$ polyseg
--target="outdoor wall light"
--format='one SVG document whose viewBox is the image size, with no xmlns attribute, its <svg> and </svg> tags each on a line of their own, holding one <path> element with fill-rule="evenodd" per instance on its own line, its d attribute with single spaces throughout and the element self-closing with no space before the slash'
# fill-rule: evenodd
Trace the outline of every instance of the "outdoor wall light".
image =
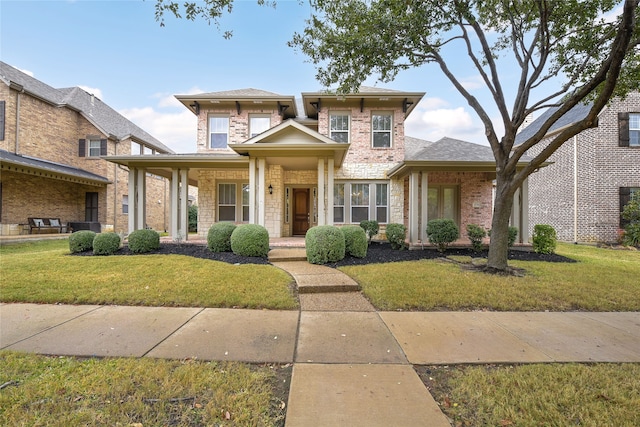
<svg viewBox="0 0 640 427">
<path fill-rule="evenodd" d="M 273 188 L 271 184 L 270 184 L 268 188 L 270 196 L 271 195 L 273 194 Z"/>
</svg>

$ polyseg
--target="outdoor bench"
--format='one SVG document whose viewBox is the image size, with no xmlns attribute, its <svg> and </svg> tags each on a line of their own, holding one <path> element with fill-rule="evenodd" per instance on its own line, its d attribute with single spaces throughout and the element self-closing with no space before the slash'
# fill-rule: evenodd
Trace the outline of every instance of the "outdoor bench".
<svg viewBox="0 0 640 427">
<path fill-rule="evenodd" d="M 35 234 L 48 233 L 62 233 L 66 232 L 66 227 L 61 222 L 59 218 L 28 218 L 29 224 L 29 233 L 32 234 L 37 233 Z"/>
</svg>

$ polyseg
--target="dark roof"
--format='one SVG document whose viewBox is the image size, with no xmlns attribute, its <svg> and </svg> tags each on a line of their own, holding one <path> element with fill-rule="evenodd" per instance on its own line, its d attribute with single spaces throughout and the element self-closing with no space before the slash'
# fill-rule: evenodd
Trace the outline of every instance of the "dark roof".
<svg viewBox="0 0 640 427">
<path fill-rule="evenodd" d="M 10 166 L 46 172 L 49 177 L 69 180 L 82 183 L 101 184 L 106 184 L 110 183 L 109 179 L 85 170 L 33 157 L 15 154 L 4 150 L 0 150 L 0 160 L 3 169 L 11 170 Z"/>
<path fill-rule="evenodd" d="M 61 89 L 55 89 L 7 64 L 0 61 L 0 79 L 9 85 L 13 82 L 23 87 L 26 92 L 44 101 L 54 105 L 67 107 L 78 111 L 82 114 L 107 136 L 114 136 L 120 140 L 132 138 L 161 152 L 173 153 L 173 151 L 148 133 L 130 121 L 96 97 L 77 87 Z"/>
<path fill-rule="evenodd" d="M 409 161 L 474 162 L 494 162 L 495 160 L 493 153 L 490 147 L 448 137 L 444 137 L 435 142 L 431 142 L 409 137 L 405 137 L 405 160 Z"/>
<path fill-rule="evenodd" d="M 551 133 L 574 123 L 585 118 L 593 105 L 591 103 L 587 104 L 579 103 L 566 113 L 552 125 L 548 132 Z M 541 116 L 536 119 L 529 125 L 519 132 L 516 136 L 515 145 L 521 144 L 527 140 L 537 132 L 551 115 L 558 110 L 559 107 L 551 107 L 544 112 Z"/>
</svg>

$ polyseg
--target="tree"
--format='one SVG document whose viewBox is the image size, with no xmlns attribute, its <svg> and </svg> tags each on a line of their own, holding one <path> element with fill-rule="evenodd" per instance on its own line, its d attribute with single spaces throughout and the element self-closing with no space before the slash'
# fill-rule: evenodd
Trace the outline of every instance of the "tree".
<svg viewBox="0 0 640 427">
<path fill-rule="evenodd" d="M 508 228 L 514 194 L 528 176 L 538 168 L 568 139 L 597 123 L 597 116 L 612 96 L 622 96 L 640 86 L 640 30 L 638 24 L 638 0 L 625 0 L 619 13 L 612 19 L 605 19 L 621 2 L 613 0 L 514 1 L 502 0 L 316 0 L 314 12 L 302 34 L 296 33 L 290 45 L 306 54 L 317 67 L 317 79 L 328 88 L 336 84 L 340 93 L 354 92 L 370 75 L 378 75 L 382 82 L 392 81 L 400 71 L 431 63 L 436 64 L 481 120 L 496 161 L 496 197 L 491 229 L 492 233 L 487 266 L 487 271 L 502 272 L 508 269 Z M 462 83 L 461 78 L 469 75 L 469 67 L 479 74 L 499 113 L 504 134 L 500 135 L 490 117 L 488 105 L 483 105 Z M 528 115 L 549 107 L 558 107 L 536 133 L 520 145 L 514 146 L 516 133 Z M 545 141 L 545 135 L 556 121 L 577 104 L 589 100 L 592 106 L 587 116 Z M 519 76 L 511 88 L 499 71 L 504 60 L 518 65 Z M 528 150 L 543 140 L 546 145 L 524 169 L 517 170 L 517 163 Z M 460 71 L 456 70 L 446 54 L 460 55 L 466 53 L 469 65 Z"/>
<path fill-rule="evenodd" d="M 487 271 L 507 271 L 509 222 L 514 194 L 528 176 L 538 168 L 566 141 L 580 132 L 597 124 L 597 115 L 612 97 L 621 96 L 640 87 L 640 38 L 638 0 L 624 0 L 618 12 L 621 0 L 530 0 L 524 1 L 490 0 L 313 0 L 314 11 L 303 33 L 295 33 L 289 45 L 304 53 L 316 65 L 318 81 L 326 87 L 337 87 L 337 93 L 357 92 L 363 81 L 375 74 L 383 83 L 393 80 L 400 71 L 435 63 L 481 119 L 496 162 L 496 196 Z M 497 130 L 490 117 L 489 105 L 483 105 L 462 83 L 461 78 L 468 76 L 470 68 L 479 74 L 499 113 L 503 134 Z M 216 22 L 226 8 L 230 13 L 233 0 L 205 0 L 204 4 L 185 2 L 186 18 L 193 19 L 200 17 Z M 519 145 L 514 145 L 517 131 L 530 114 L 551 107 L 558 107 L 536 133 Z M 591 109 L 585 118 L 563 129 L 549 140 L 544 137 L 553 124 L 574 106 L 590 100 Z M 510 87 L 499 71 L 505 60 L 517 65 L 520 73 Z M 517 170 L 517 163 L 528 150 L 542 142 L 546 145 L 524 169 Z M 156 0 L 156 19 L 161 19 L 163 11 L 170 11 L 180 18 L 178 3 Z M 450 53 L 459 58 L 463 51 L 467 56 L 468 66 L 458 71 L 447 58 Z"/>
</svg>

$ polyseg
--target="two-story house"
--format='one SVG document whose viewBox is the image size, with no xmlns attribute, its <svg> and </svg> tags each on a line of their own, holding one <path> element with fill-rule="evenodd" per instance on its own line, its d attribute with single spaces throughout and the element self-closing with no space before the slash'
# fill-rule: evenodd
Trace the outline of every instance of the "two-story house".
<svg viewBox="0 0 640 427">
<path fill-rule="evenodd" d="M 574 242 L 616 242 L 619 237 L 619 231 L 624 225 L 620 213 L 634 191 L 640 191 L 640 93 L 630 93 L 625 99 L 615 99 L 599 113 L 597 126 L 582 132 L 566 143 L 548 159 L 552 164 L 530 177 L 530 214 L 531 224 L 543 223 L 552 225 L 556 230 L 560 240 Z M 591 106 L 581 104 L 566 113 L 550 130 L 547 139 L 567 126 L 585 117 Z M 518 134 L 516 142 L 522 141 L 535 132 L 554 110 L 549 110 Z M 544 142 L 531 149 L 530 155 L 534 155 L 544 148 Z"/>
<path fill-rule="evenodd" d="M 122 116 L 99 99 L 78 87 L 56 89 L 0 61 L 0 218 L 2 236 L 29 232 L 28 218 L 58 218 L 64 224 L 73 223 L 75 229 L 89 228 L 99 231 L 109 230 L 123 232 L 129 229 L 128 207 L 130 203 L 129 172 L 126 168 L 104 160 L 102 156 L 124 154 L 133 155 L 173 153 L 168 147 Z M 145 181 L 147 199 L 145 225 L 161 230 L 168 229 L 168 180 L 159 176 L 149 176 Z"/>
<path fill-rule="evenodd" d="M 474 223 L 489 229 L 491 224 L 493 181 L 495 177 L 495 162 L 489 147 L 447 138 L 431 142 L 404 136 L 405 121 L 425 93 L 362 87 L 357 94 L 338 95 L 327 92 L 304 92 L 301 99 L 253 89 L 176 96 L 198 119 L 197 152 L 193 154 L 148 156 L 107 156 L 110 161 L 128 167 L 132 176 L 130 193 L 144 191 L 135 177 L 148 171 L 171 179 L 171 228 L 173 237 L 186 237 L 186 189 L 189 184 L 198 185 L 199 199 L 198 231 L 204 237 L 211 225 L 217 222 L 256 223 L 266 227 L 271 237 L 303 236 L 310 227 L 328 224 L 357 224 L 366 219 L 379 221 L 383 230 L 387 223 L 406 223 L 410 242 L 417 245 L 425 241 L 426 221 L 436 218 L 452 218 L 464 229 L 465 224 Z M 515 206 L 513 222 L 527 230 L 527 189 L 525 184 Z M 142 209 L 132 206 L 130 210 L 131 225 L 136 228 L 145 221 Z"/>
</svg>

